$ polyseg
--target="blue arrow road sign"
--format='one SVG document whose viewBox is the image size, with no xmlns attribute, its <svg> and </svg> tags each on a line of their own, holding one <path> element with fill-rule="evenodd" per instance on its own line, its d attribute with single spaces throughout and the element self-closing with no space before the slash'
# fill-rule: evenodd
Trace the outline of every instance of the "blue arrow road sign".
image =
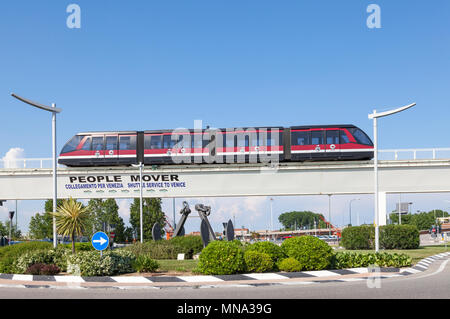
<svg viewBox="0 0 450 319">
<path fill-rule="evenodd" d="M 108 247 L 109 243 L 109 238 L 107 234 L 103 232 L 96 232 L 92 237 L 91 241 L 92 245 L 96 250 L 101 251 L 105 250 Z"/>
</svg>

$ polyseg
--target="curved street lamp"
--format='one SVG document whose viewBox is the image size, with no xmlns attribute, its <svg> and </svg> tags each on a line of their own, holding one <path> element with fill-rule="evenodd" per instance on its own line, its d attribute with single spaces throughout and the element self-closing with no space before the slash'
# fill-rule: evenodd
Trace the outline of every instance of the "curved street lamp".
<svg viewBox="0 0 450 319">
<path fill-rule="evenodd" d="M 56 149 L 56 114 L 61 112 L 63 110 L 55 107 L 57 106 L 53 103 L 51 107 L 40 104 L 24 98 L 19 96 L 14 93 L 10 93 L 13 97 L 25 103 L 38 108 L 52 113 L 52 142 L 53 164 L 53 212 L 56 212 L 57 200 L 57 180 Z M 55 249 L 57 245 L 56 222 L 55 215 L 53 218 L 53 245 Z"/>
<path fill-rule="evenodd" d="M 378 187 L 378 158 L 377 123 L 377 118 L 388 116 L 403 111 L 412 107 L 416 105 L 416 103 L 413 103 L 399 108 L 379 113 L 378 113 L 374 109 L 373 113 L 368 115 L 368 119 L 373 119 L 373 124 L 374 146 L 374 195 L 375 217 L 375 249 L 377 253 L 379 250 L 379 222 Z"/>
</svg>

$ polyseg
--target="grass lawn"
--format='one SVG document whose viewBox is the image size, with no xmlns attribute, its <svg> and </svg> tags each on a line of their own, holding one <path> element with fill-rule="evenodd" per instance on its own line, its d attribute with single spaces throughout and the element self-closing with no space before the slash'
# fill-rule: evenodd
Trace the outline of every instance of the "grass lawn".
<svg viewBox="0 0 450 319">
<path fill-rule="evenodd" d="M 157 261 L 160 266 L 157 271 L 168 272 L 192 272 L 193 269 L 197 266 L 198 262 L 198 260 L 157 260 Z"/>
<path fill-rule="evenodd" d="M 450 251 L 450 247 L 445 248 L 445 245 L 436 245 L 432 246 L 423 246 L 417 249 L 403 250 L 380 250 L 380 252 L 396 253 L 409 255 L 412 259 L 412 263 L 415 264 L 424 258 L 441 253 L 445 252 Z M 358 252 L 367 253 L 374 252 L 374 250 L 349 250 L 347 251 Z M 337 249 L 334 251 L 345 251 L 345 249 Z"/>
</svg>

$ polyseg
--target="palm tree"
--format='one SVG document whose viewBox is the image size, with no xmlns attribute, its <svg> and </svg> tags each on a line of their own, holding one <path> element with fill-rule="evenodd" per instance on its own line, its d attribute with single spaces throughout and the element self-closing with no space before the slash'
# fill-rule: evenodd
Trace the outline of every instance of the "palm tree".
<svg viewBox="0 0 450 319">
<path fill-rule="evenodd" d="M 57 212 L 51 213 L 56 219 L 56 227 L 58 233 L 64 236 L 70 236 L 72 241 L 72 254 L 75 254 L 75 236 L 82 236 L 86 228 L 90 214 L 90 213 L 87 207 L 83 207 L 82 203 L 78 202 L 72 198 L 68 200 L 64 200 L 62 204 L 58 207 Z"/>
</svg>

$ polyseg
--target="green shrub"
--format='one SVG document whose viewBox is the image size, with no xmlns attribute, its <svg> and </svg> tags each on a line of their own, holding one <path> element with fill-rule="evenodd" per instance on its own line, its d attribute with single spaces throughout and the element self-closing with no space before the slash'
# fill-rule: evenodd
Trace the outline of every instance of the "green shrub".
<svg viewBox="0 0 450 319">
<path fill-rule="evenodd" d="M 84 251 L 80 252 L 75 255 L 69 255 L 68 260 L 67 272 L 72 274 L 84 276 L 108 276 L 117 275 L 123 273 L 127 273 L 134 272 L 133 265 L 137 257 L 132 252 L 124 250 L 118 250 L 110 251 L 103 252 L 103 257 L 100 257 L 100 253 L 96 251 Z"/>
<path fill-rule="evenodd" d="M 269 255 L 265 253 L 254 250 L 247 250 L 244 254 L 245 265 L 248 272 L 252 272 L 259 273 L 271 271 L 274 267 L 274 263 Z"/>
<path fill-rule="evenodd" d="M 80 243 L 76 242 L 75 244 L 75 248 L 76 252 L 81 251 L 96 251 L 94 247 L 93 247 L 91 243 L 84 243 L 86 242 Z M 58 247 L 62 246 L 63 247 L 66 249 L 72 249 L 72 245 L 71 243 L 69 244 L 58 245 Z"/>
<path fill-rule="evenodd" d="M 125 248 L 127 250 L 131 252 L 137 256 L 143 255 L 147 255 L 154 259 L 177 259 L 178 254 L 183 253 L 185 254 L 187 259 L 192 258 L 192 250 L 186 248 L 166 240 L 152 241 L 154 240 L 142 243 L 137 242 Z"/>
<path fill-rule="evenodd" d="M 413 225 L 388 225 L 380 227 L 380 247 L 387 249 L 415 249 L 419 248 L 420 242 L 420 235 L 419 231 L 417 227 Z"/>
<path fill-rule="evenodd" d="M 245 264 L 243 248 L 241 243 L 236 241 L 212 241 L 203 249 L 199 257 L 198 265 L 196 271 L 203 274 L 212 275 L 222 275 L 240 273 L 245 271 Z"/>
<path fill-rule="evenodd" d="M 169 242 L 170 243 L 176 246 L 182 247 L 184 251 L 187 256 L 191 256 L 187 259 L 191 259 L 193 255 L 194 255 L 201 252 L 203 248 L 203 244 L 202 240 L 200 236 L 195 236 L 189 235 L 187 236 L 181 236 L 175 237 L 170 239 Z"/>
<path fill-rule="evenodd" d="M 286 257 L 285 253 L 281 247 L 271 242 L 267 241 L 263 241 L 261 242 L 257 242 L 245 247 L 245 251 L 255 251 L 265 253 L 269 255 L 271 259 L 275 264 L 282 259 Z"/>
<path fill-rule="evenodd" d="M 388 225 L 379 227 L 380 232 L 379 237 L 380 248 L 385 249 L 415 249 L 419 247 L 420 243 L 420 239 L 419 232 L 416 226 L 410 225 Z M 366 225 L 364 226 L 348 227 L 343 230 L 341 243 L 343 247 L 350 250 L 367 249 L 374 249 L 374 241 L 375 227 Z"/>
<path fill-rule="evenodd" d="M 54 275 L 59 273 L 61 269 L 57 266 L 53 264 L 45 264 L 39 263 L 37 264 L 32 265 L 26 270 L 25 274 L 40 275 Z"/>
<path fill-rule="evenodd" d="M 132 264 L 134 270 L 138 272 L 152 272 L 157 271 L 155 270 L 159 268 L 159 266 L 158 262 L 146 255 L 141 255 L 136 258 Z"/>
<path fill-rule="evenodd" d="M 342 230 L 342 238 L 341 243 L 344 248 L 352 250 L 363 249 L 374 249 L 374 244 L 375 232 L 373 226 L 364 225 L 362 226 L 358 226 L 348 227 Z"/>
<path fill-rule="evenodd" d="M 412 258 L 406 254 L 388 253 L 384 252 L 374 253 L 367 253 L 345 252 L 337 252 L 332 259 L 332 268 L 335 269 L 353 268 L 364 267 L 368 267 L 374 265 L 381 267 L 394 267 L 398 268 L 411 266 L 412 262 Z"/>
<path fill-rule="evenodd" d="M 23 254 L 15 260 L 10 268 L 12 273 L 22 274 L 26 272 L 29 267 L 35 264 L 55 264 L 59 268 L 64 271 L 67 267 L 67 257 L 71 254 L 71 250 L 63 247 L 58 247 L 55 249 L 41 250 L 33 251 L 29 251 Z"/>
<path fill-rule="evenodd" d="M 14 273 L 14 263 L 19 257 L 28 252 L 33 251 L 43 250 L 47 250 L 52 248 L 52 243 L 46 242 L 42 242 L 35 241 L 29 242 L 20 243 L 9 246 L 5 246 L 0 248 L 0 273 Z"/>
<path fill-rule="evenodd" d="M 302 270 L 319 270 L 327 268 L 330 264 L 332 256 L 333 256 L 332 249 L 327 243 L 313 236 L 302 236 L 286 239 L 282 244 L 282 248 L 287 256 L 295 259 L 300 262 L 302 266 Z"/>
<path fill-rule="evenodd" d="M 302 270 L 302 264 L 294 258 L 290 257 L 289 257 L 282 260 L 278 263 L 278 269 L 282 271 L 289 272 L 298 272 Z"/>
</svg>

